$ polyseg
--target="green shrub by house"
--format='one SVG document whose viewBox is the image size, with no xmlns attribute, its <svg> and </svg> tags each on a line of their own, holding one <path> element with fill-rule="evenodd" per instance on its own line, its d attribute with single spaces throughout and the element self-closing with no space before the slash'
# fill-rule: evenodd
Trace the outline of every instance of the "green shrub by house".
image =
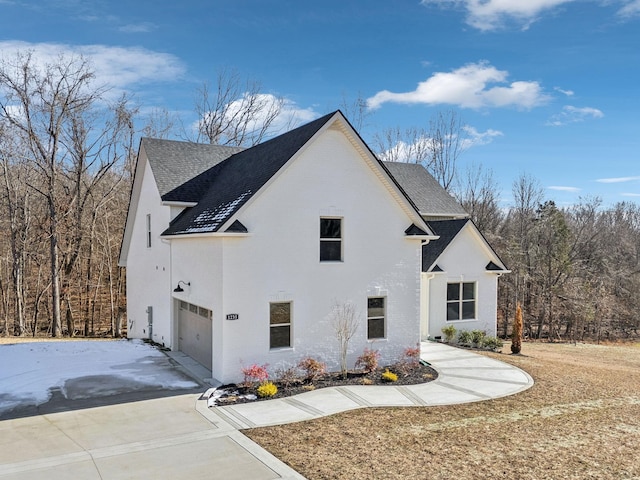
<svg viewBox="0 0 640 480">
<path fill-rule="evenodd" d="M 441 330 L 442 332 L 445 336 L 445 342 L 447 343 L 451 343 L 454 339 L 457 331 L 454 325 L 449 325 L 444 327 Z"/>
</svg>

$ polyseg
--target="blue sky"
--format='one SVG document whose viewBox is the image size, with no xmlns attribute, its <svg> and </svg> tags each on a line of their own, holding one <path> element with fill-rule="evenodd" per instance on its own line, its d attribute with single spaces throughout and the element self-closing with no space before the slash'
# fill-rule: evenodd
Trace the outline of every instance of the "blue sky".
<svg viewBox="0 0 640 480">
<path fill-rule="evenodd" d="M 523 172 L 538 178 L 548 198 L 569 206 L 581 196 L 601 196 L 605 205 L 640 199 L 640 0 L 326 0 L 319 2 L 250 0 L 165 2 L 106 0 L 0 0 L 0 54 L 6 58 L 18 49 L 33 49 L 42 58 L 52 58 L 58 51 L 81 53 L 92 61 L 99 78 L 113 87 L 113 92 L 129 91 L 144 111 L 163 107 L 181 115 L 187 123 L 193 120 L 195 90 L 223 68 L 236 68 L 241 75 L 261 81 L 263 92 L 286 97 L 288 107 L 302 121 L 322 115 L 359 96 L 368 100 L 370 114 L 361 134 L 370 144 L 374 134 L 390 127 L 426 127 L 435 113 L 455 109 L 472 131 L 477 142 L 460 157 L 460 171 L 473 162 L 492 170 L 502 190 L 500 196 L 505 206 L 511 201 L 511 183 Z"/>
</svg>

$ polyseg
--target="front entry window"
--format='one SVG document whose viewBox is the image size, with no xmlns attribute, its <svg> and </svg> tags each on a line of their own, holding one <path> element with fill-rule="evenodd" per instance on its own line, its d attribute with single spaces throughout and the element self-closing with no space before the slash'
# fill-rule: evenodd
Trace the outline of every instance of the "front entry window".
<svg viewBox="0 0 640 480">
<path fill-rule="evenodd" d="M 476 282 L 460 282 L 458 283 L 447 283 L 447 321 L 451 321 L 472 319 L 476 318 Z"/>
</svg>

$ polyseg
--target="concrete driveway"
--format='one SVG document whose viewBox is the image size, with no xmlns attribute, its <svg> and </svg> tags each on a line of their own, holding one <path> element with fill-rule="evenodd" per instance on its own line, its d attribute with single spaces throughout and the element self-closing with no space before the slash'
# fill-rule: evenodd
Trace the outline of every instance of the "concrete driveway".
<svg viewBox="0 0 640 480">
<path fill-rule="evenodd" d="M 151 478 L 159 480 L 168 479 L 300 479 L 304 478 L 258 446 L 221 419 L 207 417 L 195 409 L 198 395 L 188 394 L 136 402 L 0 421 L 0 478 L 21 480 L 42 479 L 53 480 L 74 478 L 86 480 L 106 480 Z"/>
<path fill-rule="evenodd" d="M 0 346 L 0 479 L 62 479 L 103 480 L 152 478 L 156 480 L 171 479 L 304 479 L 301 476 L 251 441 L 223 419 L 208 410 L 205 402 L 197 400 L 206 387 L 202 381 L 211 374 L 177 352 L 162 352 L 138 342 L 84 342 L 53 342 Z"/>
</svg>

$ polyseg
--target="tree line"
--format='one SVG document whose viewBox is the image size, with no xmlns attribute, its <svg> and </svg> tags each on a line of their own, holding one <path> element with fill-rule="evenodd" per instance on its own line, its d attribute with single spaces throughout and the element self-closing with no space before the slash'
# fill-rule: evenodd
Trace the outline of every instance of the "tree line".
<svg viewBox="0 0 640 480">
<path fill-rule="evenodd" d="M 195 129 L 177 131 L 181 120 L 160 109 L 143 117 L 130 98 L 114 96 L 107 86 L 98 84 L 90 65 L 83 57 L 60 57 L 49 63 L 38 62 L 30 52 L 19 52 L 12 58 L 0 60 L 0 223 L 5 234 L 0 237 L 0 335 L 122 335 L 126 324 L 125 275 L 117 263 L 133 177 L 137 140 L 142 135 L 249 147 L 289 128 L 295 119 L 282 120 L 286 104 L 282 98 L 261 93 L 260 83 L 243 80 L 235 71 L 222 71 L 211 86 L 206 83 L 195 95 L 194 113 L 200 119 Z M 475 164 L 460 172 L 457 159 L 472 143 L 458 113 L 441 111 L 429 123 L 429 129 L 390 129 L 374 136 L 371 142 L 381 159 L 422 163 L 460 202 L 513 273 L 501 277 L 499 291 L 499 334 L 507 336 L 518 304 L 522 306 L 525 337 L 580 340 L 638 337 L 640 322 L 636 313 L 640 288 L 640 209 L 636 204 L 623 202 L 604 209 L 598 199 L 584 199 L 572 207 L 560 208 L 544 196 L 544 190 L 534 178 L 523 173 L 513 184 L 513 203 L 505 210 L 498 201 L 498 186 L 491 171 Z M 364 100 L 341 106 L 356 128 L 363 129 L 368 114 Z"/>
</svg>

